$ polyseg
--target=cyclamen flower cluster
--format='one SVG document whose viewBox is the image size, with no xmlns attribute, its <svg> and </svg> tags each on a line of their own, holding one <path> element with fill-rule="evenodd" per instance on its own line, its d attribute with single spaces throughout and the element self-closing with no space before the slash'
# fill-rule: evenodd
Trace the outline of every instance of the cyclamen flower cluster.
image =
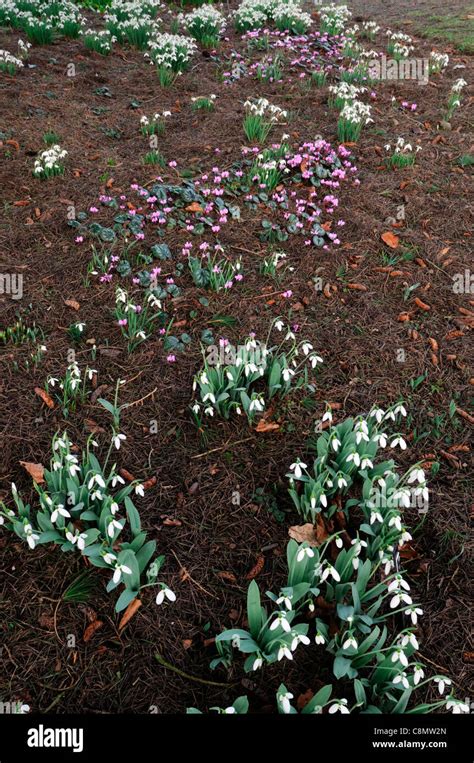
<svg viewBox="0 0 474 763">
<path fill-rule="evenodd" d="M 39 157 L 35 160 L 33 174 L 41 179 L 56 175 L 62 174 L 64 171 L 64 167 L 61 162 L 67 156 L 68 152 L 57 144 L 55 144 L 50 148 L 40 153 Z"/>
<path fill-rule="evenodd" d="M 182 13 L 178 15 L 178 21 L 190 35 L 199 41 L 204 42 L 216 39 L 224 33 L 226 28 L 226 21 L 224 15 L 216 8 L 210 5 L 206 5 L 198 8 L 187 14 Z"/>
<path fill-rule="evenodd" d="M 271 104 L 266 98 L 260 98 L 256 100 L 246 100 L 244 104 L 247 114 L 255 116 L 261 117 L 268 123 L 274 124 L 277 123 L 285 122 L 287 118 L 287 111 L 284 110 L 275 105 Z"/>
<path fill-rule="evenodd" d="M 155 65 L 158 69 L 163 68 L 170 70 L 175 73 L 182 73 L 187 67 L 190 59 L 197 49 L 197 46 L 193 39 L 182 35 L 176 35 L 164 33 L 156 35 L 153 40 L 149 42 L 149 52 L 145 53 L 145 57 L 150 58 L 150 63 Z"/>
<path fill-rule="evenodd" d="M 347 22 L 352 16 L 352 12 L 344 5 L 339 5 L 335 3 L 332 3 L 326 6 L 323 6 L 320 10 L 321 26 L 321 30 L 326 31 L 332 35 L 340 34 L 344 29 Z"/>
<path fill-rule="evenodd" d="M 14 74 L 18 68 L 23 68 L 24 65 L 22 60 L 21 60 L 5 50 L 0 50 L 0 71 L 6 72 L 10 74 Z"/>
</svg>

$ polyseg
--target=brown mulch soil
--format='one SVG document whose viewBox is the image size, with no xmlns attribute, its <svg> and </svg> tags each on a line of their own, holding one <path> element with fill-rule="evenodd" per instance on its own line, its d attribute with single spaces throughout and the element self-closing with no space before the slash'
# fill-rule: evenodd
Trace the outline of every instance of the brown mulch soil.
<svg viewBox="0 0 474 763">
<path fill-rule="evenodd" d="M 193 344 L 170 365 L 159 339 L 154 337 L 129 356 L 113 315 L 115 284 L 83 286 L 90 246 L 77 246 L 65 215 L 71 200 L 77 210 L 88 209 L 101 192 L 127 193 L 131 182 L 146 184 L 158 173 L 140 161 L 148 147 L 138 128 L 140 114 L 171 108 L 173 116 L 159 149 L 181 169 L 230 165 L 241 154 L 243 101 L 250 95 L 264 95 L 293 114 L 287 131 L 304 142 L 319 133 L 335 144 L 336 113 L 327 107 L 327 88 L 301 93 L 298 83 L 266 85 L 248 78 L 227 86 L 216 80 L 216 63 L 203 54 L 169 91 L 162 91 L 141 52 L 119 48 L 108 58 L 86 53 L 79 41 L 63 41 L 31 51 L 32 68 L 0 79 L 0 100 L 2 105 L 0 271 L 23 273 L 25 293 L 20 303 L 0 296 L 1 328 L 12 323 L 18 309 L 27 310 L 44 332 L 48 352 L 40 366 L 25 370 L 28 345 L 2 347 L 0 362 L 0 498 L 8 498 L 10 481 L 34 499 L 30 477 L 19 467 L 19 460 L 48 464 L 52 434 L 65 428 L 78 446 L 86 443 L 85 418 L 109 427 L 108 416 L 98 404 L 86 403 L 64 421 L 59 410 L 46 410 L 33 388 L 64 371 L 71 342 L 65 330 L 72 321 L 84 320 L 100 351 L 93 363 L 84 344 L 77 353 L 79 362 L 95 367 L 110 399 L 117 378 L 126 379 L 120 398 L 123 403 L 139 401 L 122 415 L 127 440 L 117 456 L 120 465 L 142 480 L 157 475 L 157 485 L 138 503 L 144 525 L 167 558 L 163 576 L 179 596 L 176 604 L 157 609 L 150 592 L 130 624 L 119 634 L 112 599 L 105 591 L 105 579 L 96 571 L 97 586 L 87 605 L 64 603 L 60 593 L 84 568 L 80 559 L 41 546 L 32 553 L 6 533 L 0 533 L 1 566 L 0 633 L 3 647 L 0 698 L 24 701 L 37 711 L 74 712 L 182 712 L 188 706 L 221 705 L 246 692 L 257 711 L 273 704 L 276 690 L 283 681 L 295 696 L 328 681 L 330 658 L 318 647 L 299 650 L 295 658 L 245 678 L 238 658 L 231 673 L 208 670 L 216 649 L 209 640 L 223 628 L 243 625 L 248 574 L 261 554 L 266 559 L 257 580 L 262 591 L 275 590 L 282 580 L 288 526 L 299 522 L 287 495 L 286 473 L 295 456 L 305 454 L 305 443 L 328 400 L 341 403 L 340 418 L 403 398 L 407 402 L 411 448 L 396 459 L 406 466 L 432 452 L 441 469 L 430 481 L 430 510 L 422 523 L 416 511 L 407 511 L 408 525 L 414 528 L 413 555 L 405 565 L 425 613 L 420 625 L 421 652 L 428 665 L 453 677 L 459 697 L 469 696 L 469 515 L 470 511 L 469 450 L 450 452 L 451 447 L 469 444 L 470 424 L 458 414 L 450 415 L 450 403 L 470 409 L 473 295 L 453 293 L 452 276 L 472 267 L 472 234 L 468 202 L 472 172 L 456 164 L 459 157 L 473 152 L 469 87 L 448 131 L 438 129 L 450 87 L 458 76 L 470 79 L 472 60 L 451 50 L 449 71 L 423 88 L 412 82 L 380 82 L 373 106 L 374 121 L 354 148 L 360 185 L 343 187 L 338 215 L 346 220 L 341 247 L 325 251 L 302 248 L 297 237 L 284 242 L 288 268 L 277 284 L 258 273 L 267 248 L 258 238 L 259 222 L 244 209 L 242 222 L 225 229 L 226 246 L 243 259 L 245 281 L 228 293 L 209 296 L 207 309 L 197 301 L 205 293 L 183 278 L 185 299 L 175 304 L 176 321 L 184 320 Z M 292 288 L 292 320 L 325 357 L 314 394 L 287 398 L 277 411 L 281 430 L 260 435 L 240 422 L 212 422 L 201 436 L 189 416 L 192 378 L 200 366 L 199 337 L 215 315 L 233 316 L 238 322 L 221 333 L 236 343 L 251 331 L 265 335 L 270 321 L 289 307 L 281 297 L 264 298 L 268 287 L 277 292 Z M 41 183 L 32 177 L 31 168 L 45 132 L 56 131 L 69 154 L 65 176 Z M 386 171 L 383 145 L 401 134 L 423 146 L 414 169 Z M 217 93 L 215 114 L 194 114 L 190 108 L 191 95 Z M 417 293 L 432 309 L 415 312 L 410 322 L 399 322 L 398 315 L 413 308 L 413 295 L 404 300 L 405 289 L 418 282 Z M 262 486 L 287 513 L 282 524 L 253 497 Z M 401 238 L 397 250 L 388 250 L 379 237 L 390 228 Z M 338 287 L 330 299 L 314 289 L 313 276 Z M 404 112 L 391 106 L 391 97 L 419 104 L 415 113 Z M 97 618 L 104 624 L 89 642 L 82 641 L 86 626 Z M 0 48 L 13 49 L 18 35 L 1 31 Z M 390 227 L 400 205 L 406 210 L 404 224 L 396 230 Z M 174 253 L 187 237 L 177 233 L 166 239 Z M 219 55 L 243 46 L 232 33 Z M 389 258 L 400 277 L 377 271 Z M 430 337 L 439 343 L 438 364 L 433 363 Z M 432 46 L 417 40 L 417 55 L 428 54 Z M 153 656 L 158 652 L 176 671 L 160 666 Z M 363 283 L 367 291 L 348 290 L 347 282 Z M 77 312 L 64 304 L 66 298 L 81 303 Z M 406 350 L 406 362 L 396 362 L 398 349 Z M 158 435 L 148 432 L 152 420 L 158 421 Z M 232 503 L 233 491 L 240 491 L 241 505 Z M 76 67 L 76 77 L 66 76 L 70 62 Z M 94 93 L 106 85 L 112 98 Z M 424 373 L 427 377 L 418 387 L 411 383 Z M 104 134 L 111 129 L 119 131 L 119 139 Z M 164 173 L 173 183 L 178 177 L 167 169 Z M 467 66 L 453 72 L 452 63 Z"/>
</svg>

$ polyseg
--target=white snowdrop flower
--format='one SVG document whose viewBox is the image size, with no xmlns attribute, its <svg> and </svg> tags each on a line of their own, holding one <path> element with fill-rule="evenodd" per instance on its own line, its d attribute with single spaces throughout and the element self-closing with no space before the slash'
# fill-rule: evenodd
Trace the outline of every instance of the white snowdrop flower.
<svg viewBox="0 0 474 763">
<path fill-rule="evenodd" d="M 307 464 L 303 462 L 298 459 L 298 460 L 291 464 L 290 467 L 290 471 L 294 471 L 294 475 L 296 478 L 300 478 L 302 476 L 303 472 L 302 470 L 307 468 Z"/>
<path fill-rule="evenodd" d="M 393 440 L 390 445 L 391 448 L 395 448 L 398 444 L 402 450 L 404 450 L 408 447 L 405 441 L 401 435 L 397 435 Z"/>
<path fill-rule="evenodd" d="M 413 673 L 414 680 L 414 684 L 415 686 L 424 678 L 425 674 L 422 666 L 418 664 L 416 664 L 414 670 L 414 675 Z"/>
<path fill-rule="evenodd" d="M 453 698 L 449 698 L 446 703 L 446 707 L 449 711 L 451 709 L 453 714 L 457 714 L 468 713 L 470 712 L 469 704 Z"/>
<path fill-rule="evenodd" d="M 64 510 L 64 506 L 59 504 L 52 513 L 50 518 L 52 523 L 54 524 L 57 520 L 59 516 L 67 517 L 71 516 L 69 512 L 65 509 Z"/>
<path fill-rule="evenodd" d="M 415 607 L 411 607 L 406 610 L 405 611 L 405 615 L 410 616 L 413 625 L 416 625 L 418 621 L 418 616 L 420 616 L 423 614 L 423 610 L 421 608 Z"/>
<path fill-rule="evenodd" d="M 401 646 L 405 647 L 409 644 L 411 644 L 417 651 L 419 648 L 419 644 L 417 639 L 414 633 L 410 632 L 409 634 L 404 634 L 401 640 Z"/>
<path fill-rule="evenodd" d="M 202 402 L 205 403 L 209 400 L 212 404 L 215 404 L 216 403 L 216 399 L 214 394 L 211 392 L 207 392 L 202 399 Z"/>
<path fill-rule="evenodd" d="M 332 413 L 330 409 L 328 409 L 323 415 L 322 420 L 323 424 L 325 421 L 329 421 L 331 423 L 333 419 Z"/>
<path fill-rule="evenodd" d="M 288 633 L 291 632 L 291 628 L 290 624 L 286 618 L 286 612 L 282 611 L 278 613 L 270 626 L 270 630 L 275 630 L 280 625 L 284 631 Z"/>
<path fill-rule="evenodd" d="M 290 369 L 286 368 L 282 370 L 282 375 L 285 382 L 288 382 L 295 373 L 295 372 Z"/>
<path fill-rule="evenodd" d="M 259 397 L 256 397 L 250 401 L 249 410 L 250 411 L 256 410 L 258 412 L 262 412 L 264 409 L 264 402 L 263 398 Z"/>
<path fill-rule="evenodd" d="M 304 355 L 308 355 L 309 351 L 313 349 L 313 345 L 312 344 L 308 342 L 304 342 L 301 347 L 302 350 Z"/>
<path fill-rule="evenodd" d="M 274 325 L 275 327 L 278 331 L 282 331 L 284 327 L 284 322 L 280 319 L 276 321 Z"/>
<path fill-rule="evenodd" d="M 342 538 L 338 536 L 335 540 L 336 547 L 340 549 L 343 548 L 343 542 Z"/>
<path fill-rule="evenodd" d="M 305 557 L 309 558 L 313 558 L 314 557 L 314 553 L 313 549 L 308 546 L 309 547 L 303 547 L 299 550 L 296 558 L 297 562 L 301 562 Z"/>
<path fill-rule="evenodd" d="M 284 603 L 288 610 L 292 609 L 291 597 L 292 599 L 291 595 L 281 595 L 276 601 L 277 604 L 281 604 Z"/>
<path fill-rule="evenodd" d="M 358 645 L 357 641 L 353 635 L 351 635 L 344 641 L 343 645 L 343 649 L 348 649 L 352 647 L 355 649 L 359 648 L 358 647 Z"/>
<path fill-rule="evenodd" d="M 139 495 L 142 497 L 144 497 L 144 488 L 142 484 L 139 484 L 135 485 L 135 494 Z"/>
<path fill-rule="evenodd" d="M 403 579 L 401 575 L 397 574 L 394 578 L 390 583 L 388 587 L 388 591 L 391 592 L 399 588 L 405 589 L 405 590 L 409 591 L 410 587 L 408 583 Z"/>
<path fill-rule="evenodd" d="M 446 687 L 451 686 L 452 682 L 451 679 L 448 678 L 444 676 L 436 676 L 433 678 L 433 682 L 437 684 L 440 695 L 443 695 Z"/>
<path fill-rule="evenodd" d="M 323 363 L 323 360 L 321 356 L 314 354 L 312 354 L 309 358 L 310 363 L 313 369 L 320 363 Z"/>
<path fill-rule="evenodd" d="M 113 581 L 116 585 L 120 580 L 123 574 L 131 574 L 132 570 L 127 566 L 119 563 L 115 565 L 115 570 L 113 574 Z"/>
<path fill-rule="evenodd" d="M 363 456 L 361 460 L 361 469 L 372 468 L 373 468 L 373 464 L 372 460 L 368 457 L 367 456 Z"/>
<path fill-rule="evenodd" d="M 110 538 L 113 538 L 115 534 L 116 529 L 120 530 L 122 529 L 122 525 L 119 521 L 112 517 L 111 520 L 108 525 L 107 529 L 107 533 Z"/>
<path fill-rule="evenodd" d="M 387 445 L 387 435 L 384 433 L 379 433 L 374 435 L 373 440 L 374 441 L 378 443 L 381 448 L 385 448 Z"/>
<path fill-rule="evenodd" d="M 116 561 L 117 557 L 112 553 L 108 552 L 103 555 L 103 558 L 106 563 L 111 565 Z"/>
<path fill-rule="evenodd" d="M 165 586 L 164 586 L 159 592 L 156 598 L 156 604 L 161 605 L 165 598 L 172 602 L 176 601 L 176 594 L 172 590 Z"/>
<path fill-rule="evenodd" d="M 323 635 L 318 631 L 316 634 L 315 638 L 315 642 L 317 645 L 321 645 L 325 644 L 325 639 Z"/>
<path fill-rule="evenodd" d="M 192 407 L 192 409 L 195 414 L 199 413 L 200 409 L 200 407 L 198 403 L 196 402 Z"/>
<path fill-rule="evenodd" d="M 291 692 L 287 692 L 284 694 L 278 694 L 278 700 L 280 704 L 284 714 L 290 714 L 291 710 L 291 705 L 290 701 L 294 696 Z M 292 657 L 289 658 L 292 659 Z"/>
<path fill-rule="evenodd" d="M 424 484 L 426 479 L 424 470 L 419 468 L 414 468 L 410 473 L 407 480 L 409 484 L 410 484 L 416 481 L 420 484 Z"/>
<path fill-rule="evenodd" d="M 338 451 L 341 446 L 341 442 L 335 434 L 334 436 L 332 436 L 330 440 L 332 449 L 336 452 Z"/>
<path fill-rule="evenodd" d="M 395 649 L 391 656 L 391 662 L 396 663 L 396 662 L 400 662 L 404 667 L 408 666 L 408 658 L 407 658 L 405 653 L 402 648 L 398 648 L 396 649 Z"/>
<path fill-rule="evenodd" d="M 118 451 L 119 449 L 120 451 L 120 447 L 123 441 L 127 439 L 127 436 L 123 434 L 116 434 L 114 437 L 114 444 Z"/>
<path fill-rule="evenodd" d="M 399 514 L 396 515 L 392 516 L 390 520 L 389 521 L 389 527 L 395 527 L 400 533 L 402 530 L 401 518 Z"/>
<path fill-rule="evenodd" d="M 330 575 L 336 582 L 340 582 L 340 576 L 336 569 L 331 565 L 327 562 L 325 562 L 326 566 L 321 576 L 321 582 L 324 582 Z"/>
<path fill-rule="evenodd" d="M 409 684 L 408 678 L 406 673 L 404 672 L 399 673 L 401 674 L 396 675 L 393 679 L 392 683 L 396 685 L 400 683 L 402 684 L 403 688 L 408 689 L 410 685 Z"/>
<path fill-rule="evenodd" d="M 339 489 L 344 488 L 342 487 L 347 487 L 348 485 L 347 481 L 344 476 L 340 475 L 339 475 L 337 479 L 337 484 Z"/>
<path fill-rule="evenodd" d="M 124 484 L 125 484 L 125 480 L 119 475 L 118 474 L 114 474 L 111 481 L 112 487 L 115 487 L 117 483 Z"/>
<path fill-rule="evenodd" d="M 252 665 L 252 671 L 255 671 L 262 667 L 263 663 L 263 659 L 261 657 L 257 657 L 254 661 Z"/>
<path fill-rule="evenodd" d="M 377 511 L 372 511 L 370 517 L 370 524 L 374 524 L 377 521 L 381 523 L 384 521 L 382 515 Z"/>
<path fill-rule="evenodd" d="M 346 461 L 347 462 L 353 462 L 356 466 L 360 466 L 361 461 L 359 453 L 356 451 L 354 451 L 347 456 Z"/>
<path fill-rule="evenodd" d="M 331 704 L 328 710 L 329 713 L 332 714 L 339 712 L 342 714 L 348 714 L 351 712 L 347 706 L 348 702 L 345 698 L 337 700 L 332 704 Z"/>
<path fill-rule="evenodd" d="M 398 591 L 395 595 L 390 602 L 390 608 L 393 609 L 399 606 L 400 603 L 403 602 L 407 604 L 412 604 L 412 600 L 410 596 L 400 591 Z"/>
</svg>

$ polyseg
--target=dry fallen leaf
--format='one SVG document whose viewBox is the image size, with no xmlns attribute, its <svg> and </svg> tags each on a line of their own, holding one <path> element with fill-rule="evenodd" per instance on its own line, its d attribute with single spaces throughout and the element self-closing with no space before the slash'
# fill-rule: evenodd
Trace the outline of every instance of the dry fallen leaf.
<svg viewBox="0 0 474 763">
<path fill-rule="evenodd" d="M 259 420 L 259 421 L 255 429 L 256 432 L 266 432 L 279 430 L 280 426 L 277 422 L 267 421 L 263 418 Z"/>
<path fill-rule="evenodd" d="M 77 311 L 80 309 L 80 303 L 73 299 L 67 299 L 63 301 L 65 305 L 68 306 Z"/>
<path fill-rule="evenodd" d="M 399 239 L 396 235 L 389 231 L 385 231 L 381 236 L 382 241 L 383 240 L 385 244 L 391 248 L 396 249 L 399 243 Z"/>
<path fill-rule="evenodd" d="M 46 391 L 38 387 L 35 387 L 34 390 L 35 392 L 43 401 L 50 409 L 54 408 L 54 402 L 51 397 L 50 397 Z"/>
<path fill-rule="evenodd" d="M 134 598 L 127 607 L 119 623 L 118 627 L 119 631 L 123 629 L 130 620 L 136 613 L 143 603 L 139 598 Z"/>
<path fill-rule="evenodd" d="M 203 212 L 203 209 L 198 202 L 193 202 L 185 208 L 186 211 L 191 212 L 196 212 L 198 213 Z"/>
<path fill-rule="evenodd" d="M 30 475 L 37 484 L 45 483 L 44 476 L 44 466 L 41 464 L 29 462 L 21 461 L 19 462 Z"/>
<path fill-rule="evenodd" d="M 103 621 L 95 620 L 87 626 L 84 632 L 83 637 L 83 641 L 87 643 L 94 635 L 103 625 Z"/>
<path fill-rule="evenodd" d="M 321 515 L 319 514 L 317 518 L 317 524 L 307 523 L 303 525 L 290 527 L 288 533 L 290 537 L 294 539 L 299 543 L 307 542 L 310 546 L 319 546 L 327 539 L 328 535 Z"/>
<path fill-rule="evenodd" d="M 246 576 L 246 580 L 251 580 L 255 578 L 262 570 L 264 566 L 265 559 L 263 555 L 260 555 L 257 560 L 256 564 L 252 568 Z"/>
</svg>

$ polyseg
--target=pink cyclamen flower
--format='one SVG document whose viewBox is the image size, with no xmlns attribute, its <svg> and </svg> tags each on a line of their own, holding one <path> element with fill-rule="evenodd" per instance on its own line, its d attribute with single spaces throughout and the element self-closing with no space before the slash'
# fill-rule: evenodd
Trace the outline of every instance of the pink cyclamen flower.
<svg viewBox="0 0 474 763">
<path fill-rule="evenodd" d="M 75 242 L 78 243 L 78 244 L 83 242 L 84 241 L 84 237 L 82 236 L 78 236 L 75 238 Z"/>
<path fill-rule="evenodd" d="M 176 356 L 173 354 L 169 354 L 167 357 L 167 362 L 172 363 L 174 363 L 176 360 Z"/>
<path fill-rule="evenodd" d="M 127 319 L 119 319 L 118 321 L 118 325 L 121 326 L 126 326 L 127 324 Z"/>
<path fill-rule="evenodd" d="M 283 291 L 282 296 L 284 298 L 291 298 L 292 294 L 293 294 L 292 290 L 288 290 L 284 292 Z"/>
</svg>

